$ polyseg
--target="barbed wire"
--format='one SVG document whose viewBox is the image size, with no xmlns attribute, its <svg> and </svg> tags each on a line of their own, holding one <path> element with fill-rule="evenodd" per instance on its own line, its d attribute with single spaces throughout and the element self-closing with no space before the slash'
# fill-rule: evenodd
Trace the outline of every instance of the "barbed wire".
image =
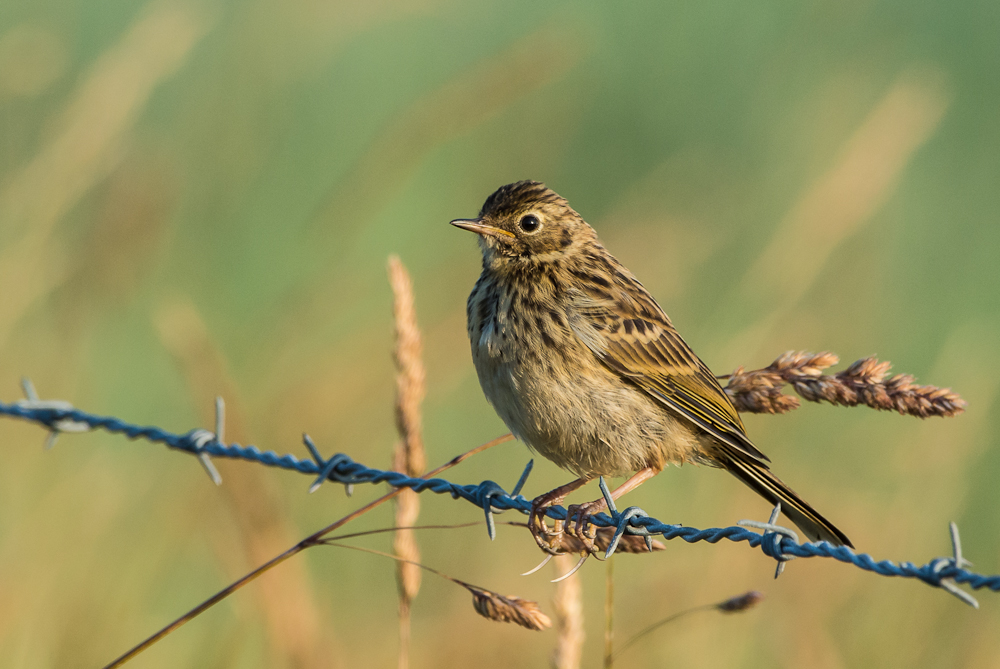
<svg viewBox="0 0 1000 669">
<path fill-rule="evenodd" d="M 528 515 L 532 502 L 519 493 L 531 468 L 531 462 L 510 494 L 494 481 L 462 485 L 440 478 L 414 478 L 399 472 L 370 468 L 339 452 L 325 460 L 307 434 L 303 436 L 313 460 L 299 458 L 290 454 L 279 455 L 271 450 L 262 451 L 254 445 L 223 444 L 224 403 L 216 401 L 216 432 L 198 428 L 181 435 L 155 426 L 141 426 L 113 417 L 95 415 L 75 408 L 66 401 L 39 399 L 30 381 L 25 380 L 23 386 L 27 399 L 11 403 L 0 402 L 0 414 L 22 419 L 44 426 L 49 432 L 45 447 L 50 448 L 59 433 L 98 429 L 167 446 L 196 456 L 217 485 L 221 480 L 209 456 L 243 460 L 317 476 L 311 491 L 327 480 L 352 488 L 356 484 L 385 482 L 394 487 L 407 487 L 417 492 L 430 491 L 464 499 L 484 510 L 491 539 L 494 535 L 493 513 L 514 510 Z M 678 538 L 688 543 L 729 541 L 746 543 L 778 561 L 777 577 L 786 562 L 794 558 L 823 557 L 831 558 L 883 576 L 914 578 L 947 591 L 977 609 L 977 600 L 955 584 L 965 584 L 974 590 L 985 589 L 1000 592 L 1000 575 L 986 576 L 965 569 L 972 564 L 963 558 L 957 526 L 950 524 L 953 556 L 936 558 L 920 567 L 911 562 L 877 561 L 869 555 L 824 542 L 799 543 L 796 532 L 775 524 L 780 507 L 775 509 L 768 522 L 740 521 L 739 526 L 701 530 L 693 527 L 664 523 L 634 506 L 618 512 L 612 502 L 609 514 L 601 513 L 590 517 L 594 526 L 617 528 L 606 555 L 613 554 L 620 537 L 625 533 L 644 537 L 661 536 L 667 540 Z M 564 521 L 568 511 L 560 505 L 547 509 L 547 517 Z M 761 529 L 762 533 L 750 531 L 747 527 Z"/>
</svg>

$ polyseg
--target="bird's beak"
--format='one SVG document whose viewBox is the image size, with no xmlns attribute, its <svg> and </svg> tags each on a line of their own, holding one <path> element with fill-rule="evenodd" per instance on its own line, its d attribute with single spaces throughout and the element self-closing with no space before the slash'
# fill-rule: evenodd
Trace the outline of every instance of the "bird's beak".
<svg viewBox="0 0 1000 669">
<path fill-rule="evenodd" d="M 484 236 L 490 236 L 499 239 L 509 238 L 514 239 L 515 235 L 508 231 L 496 227 L 483 224 L 480 219 L 457 219 L 451 221 L 451 224 L 462 229 L 471 231 Z"/>
</svg>

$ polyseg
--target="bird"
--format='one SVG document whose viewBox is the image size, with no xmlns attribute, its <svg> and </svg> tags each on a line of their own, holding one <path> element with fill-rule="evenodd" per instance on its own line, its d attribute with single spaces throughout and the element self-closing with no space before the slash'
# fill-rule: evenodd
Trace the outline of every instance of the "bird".
<svg viewBox="0 0 1000 669">
<path fill-rule="evenodd" d="M 726 470 L 780 510 L 811 540 L 853 547 L 848 537 L 770 471 L 770 459 L 751 442 L 739 415 L 714 374 L 680 336 L 667 315 L 637 278 L 604 248 L 593 228 L 560 196 L 541 182 L 526 180 L 501 186 L 487 198 L 476 218 L 451 220 L 453 226 L 476 233 L 482 255 L 482 272 L 467 301 L 467 327 L 474 364 L 484 395 L 511 432 L 532 450 L 578 477 L 532 500 L 529 526 L 540 547 L 554 553 L 554 536 L 562 532 L 559 522 L 552 533 L 542 520 L 548 507 L 562 502 L 572 492 L 599 476 L 630 476 L 611 496 L 614 500 L 661 472 L 666 465 L 699 464 Z M 606 507 L 604 498 L 568 508 L 568 519 L 576 518 L 575 535 L 586 534 L 588 518 Z"/>
</svg>

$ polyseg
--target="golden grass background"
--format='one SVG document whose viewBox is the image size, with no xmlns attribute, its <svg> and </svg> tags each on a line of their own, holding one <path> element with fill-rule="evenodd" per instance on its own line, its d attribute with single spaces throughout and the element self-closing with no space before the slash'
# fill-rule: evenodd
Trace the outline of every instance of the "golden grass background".
<svg viewBox="0 0 1000 669">
<path fill-rule="evenodd" d="M 924 383 L 953 387 L 970 402 L 967 414 L 925 421 L 867 410 L 808 405 L 786 416 L 748 416 L 749 435 L 774 461 L 776 471 L 873 556 L 920 561 L 948 553 L 947 520 L 959 521 L 967 555 L 981 572 L 1000 573 L 1000 449 L 997 445 L 1000 211 L 1000 45 L 990 27 L 1000 19 L 997 3 L 814 2 L 805 4 L 469 3 L 441 0 L 70 3 L 11 0 L 0 15 L 0 390 L 4 400 L 16 399 L 20 375 L 30 375 L 41 393 L 94 411 L 180 431 L 212 424 L 212 397 L 226 396 L 229 439 L 305 455 L 299 436 L 307 430 L 327 454 L 339 450 L 373 466 L 388 466 L 394 442 L 391 296 L 385 258 L 397 252 L 412 274 L 427 371 L 423 426 L 430 466 L 506 431 L 480 393 L 465 342 L 464 301 L 479 270 L 475 244 L 446 221 L 472 215 L 495 186 L 524 177 L 543 180 L 569 199 L 660 301 L 694 348 L 719 373 L 763 367 L 786 349 L 832 350 L 848 361 L 875 354 Z M 225 484 L 215 489 L 193 458 L 102 434 L 70 435 L 45 454 L 41 430 L 5 419 L 0 426 L 0 666 L 87 667 L 103 664 L 239 575 L 382 491 L 361 486 L 352 500 L 331 484 L 308 496 L 309 477 L 218 461 Z M 667 614 L 755 589 L 768 594 L 762 606 L 738 617 L 693 616 L 659 632 L 620 660 L 637 666 L 990 667 L 1000 665 L 1000 599 L 984 592 L 979 613 L 920 583 L 876 577 L 830 561 L 798 560 L 774 583 L 770 560 L 744 546 L 671 544 L 652 556 L 623 556 L 615 568 L 618 639 Z M 396 665 L 396 566 L 389 559 L 318 547 L 282 566 L 134 661 L 137 667 L 325 667 Z M 411 667 L 545 665 L 556 632 L 535 633 L 475 616 L 465 591 L 434 578 L 413 602 Z M 423 561 L 463 580 L 537 600 L 552 614 L 550 571 L 519 577 L 541 557 L 526 533 L 500 525 L 494 544 L 482 528 L 418 535 Z M 666 520 L 707 528 L 768 514 L 759 499 L 719 471 L 668 470 L 627 500 Z M 453 481 L 513 484 L 529 456 L 522 445 L 506 443 L 448 472 Z M 583 666 L 597 666 L 602 651 L 603 565 L 588 563 L 582 573 L 586 630 Z M 422 522 L 475 521 L 475 507 L 423 495 Z M 540 461 L 525 492 L 530 496 L 565 481 L 567 475 Z M 393 522 L 387 506 L 365 517 L 369 527 Z M 387 534 L 365 544 L 388 550 Z"/>
</svg>

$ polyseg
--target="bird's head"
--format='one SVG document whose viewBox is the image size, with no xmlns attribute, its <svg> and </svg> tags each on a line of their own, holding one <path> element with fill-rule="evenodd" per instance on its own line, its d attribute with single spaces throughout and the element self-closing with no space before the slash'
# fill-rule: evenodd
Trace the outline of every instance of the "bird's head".
<svg viewBox="0 0 1000 669">
<path fill-rule="evenodd" d="M 503 186 L 488 197 L 477 218 L 452 220 L 452 225 L 478 234 L 485 265 L 497 268 L 513 262 L 549 262 L 572 253 L 584 243 L 596 237 L 594 231 L 568 204 L 566 200 L 540 182 L 532 181 L 522 181 Z"/>
</svg>

